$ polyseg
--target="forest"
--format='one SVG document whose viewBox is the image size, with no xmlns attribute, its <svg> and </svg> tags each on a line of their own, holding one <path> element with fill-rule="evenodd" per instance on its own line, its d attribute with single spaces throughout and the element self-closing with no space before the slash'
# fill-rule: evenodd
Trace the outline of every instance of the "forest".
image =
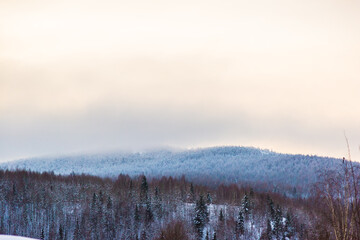
<svg viewBox="0 0 360 240">
<path fill-rule="evenodd" d="M 225 147 L 214 147 L 186 150 L 157 150 L 146 152 L 129 153 L 125 152 L 108 152 L 100 154 L 86 154 L 50 157 L 33 158 L 1 163 L 0 168 L 12 170 L 23 169 L 39 172 L 48 171 L 63 175 L 74 173 L 116 178 L 120 174 L 127 174 L 132 177 L 143 175 L 154 177 L 170 176 L 180 178 L 183 174 L 190 181 L 212 186 L 222 184 L 241 183 L 262 184 L 264 190 L 268 188 L 291 186 L 287 194 L 292 194 L 295 186 L 298 194 L 308 194 L 309 187 L 318 180 L 318 172 L 322 169 L 334 170 L 341 167 L 341 159 L 304 155 L 283 154 L 251 147 L 227 146 Z"/>
<path fill-rule="evenodd" d="M 221 184 L 214 186 L 188 181 L 185 176 L 175 177 L 148 178 L 144 175 L 130 177 L 121 173 L 117 178 L 105 178 L 82 174 L 58 175 L 51 172 L 40 173 L 22 170 L 0 170 L 0 234 L 17 235 L 49 240 L 82 239 L 142 239 L 166 240 L 189 239 L 317 239 L 359 239 L 360 224 L 359 195 L 358 190 L 360 177 L 358 168 L 351 163 L 346 160 L 338 171 L 325 171 L 319 177 L 319 181 L 311 187 L 311 195 L 305 198 L 300 196 L 287 196 L 278 191 L 265 191 L 249 184 Z"/>
</svg>

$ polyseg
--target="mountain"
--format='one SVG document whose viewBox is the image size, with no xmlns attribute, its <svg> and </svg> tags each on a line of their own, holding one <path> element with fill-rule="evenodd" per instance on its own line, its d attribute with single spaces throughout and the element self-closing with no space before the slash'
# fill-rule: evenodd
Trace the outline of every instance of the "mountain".
<svg viewBox="0 0 360 240">
<path fill-rule="evenodd" d="M 340 167 L 342 160 L 333 158 L 304 155 L 281 154 L 267 150 L 249 147 L 213 147 L 200 149 L 178 151 L 164 150 L 140 153 L 126 153 L 120 152 L 100 154 L 65 156 L 58 157 L 34 158 L 9 162 L 0 164 L 0 168 L 12 170 L 17 169 L 24 169 L 38 172 L 51 171 L 57 174 L 69 174 L 73 173 L 80 174 L 88 174 L 106 177 L 116 177 L 120 174 L 126 174 L 133 176 L 144 174 L 149 177 L 169 176 L 178 177 L 185 175 L 187 179 L 194 181 L 217 183 L 236 183 L 240 182 L 259 183 L 264 183 L 276 185 L 282 184 L 283 185 L 305 187 L 312 183 L 316 182 L 318 170 L 327 169 L 335 169 Z"/>
</svg>

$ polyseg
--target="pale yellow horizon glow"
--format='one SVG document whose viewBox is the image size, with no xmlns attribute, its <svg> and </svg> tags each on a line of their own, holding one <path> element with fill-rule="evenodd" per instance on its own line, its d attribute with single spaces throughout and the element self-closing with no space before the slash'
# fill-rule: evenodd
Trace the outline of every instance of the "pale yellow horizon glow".
<svg viewBox="0 0 360 240">
<path fill-rule="evenodd" d="M 341 157 L 347 152 L 342 133 L 346 130 L 352 146 L 353 157 L 359 159 L 360 130 L 359 125 L 360 113 L 358 109 L 360 82 L 360 1 L 309 1 L 262 0 L 212 1 L 117 1 L 113 0 L 95 1 L 73 0 L 58 1 L 32 0 L 0 1 L 0 160 L 37 155 L 120 148 L 137 149 L 161 145 L 188 147 L 223 145 L 249 145 L 272 149 L 280 152 L 314 154 Z"/>
</svg>

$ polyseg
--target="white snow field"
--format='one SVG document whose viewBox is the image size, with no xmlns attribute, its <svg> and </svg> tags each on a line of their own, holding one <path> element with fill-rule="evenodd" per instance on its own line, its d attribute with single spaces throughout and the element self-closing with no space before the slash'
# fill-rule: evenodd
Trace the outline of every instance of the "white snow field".
<svg viewBox="0 0 360 240">
<path fill-rule="evenodd" d="M 18 236 L 4 235 L 0 235 L 0 240 L 36 240 L 36 239 L 24 237 Z"/>
</svg>

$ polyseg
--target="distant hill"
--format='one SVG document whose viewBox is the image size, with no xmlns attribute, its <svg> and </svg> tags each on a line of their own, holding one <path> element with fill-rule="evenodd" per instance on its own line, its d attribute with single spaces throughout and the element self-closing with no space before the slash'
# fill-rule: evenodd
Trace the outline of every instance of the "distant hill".
<svg viewBox="0 0 360 240">
<path fill-rule="evenodd" d="M 280 154 L 275 152 L 249 147 L 213 147 L 201 149 L 178 151 L 163 150 L 141 153 L 113 153 L 40 158 L 34 158 L 9 162 L 0 164 L 0 168 L 5 169 L 24 169 L 38 172 L 51 171 L 57 174 L 83 173 L 88 174 L 109 177 L 115 177 L 121 174 L 127 174 L 131 176 L 144 174 L 150 177 L 169 176 L 178 177 L 185 175 L 187 179 L 204 182 L 209 181 L 213 183 L 262 182 L 275 185 L 280 184 L 294 186 L 304 187 L 315 182 L 317 173 L 320 169 L 335 169 L 341 166 L 342 160 L 333 158 L 303 155 Z"/>
</svg>

